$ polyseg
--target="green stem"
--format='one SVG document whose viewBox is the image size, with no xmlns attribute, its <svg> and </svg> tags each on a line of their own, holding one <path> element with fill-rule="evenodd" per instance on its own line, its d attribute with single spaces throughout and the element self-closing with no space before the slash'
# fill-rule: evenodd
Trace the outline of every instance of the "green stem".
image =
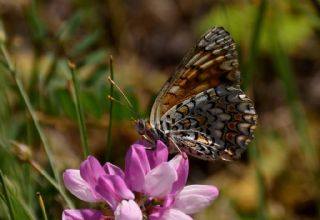
<svg viewBox="0 0 320 220">
<path fill-rule="evenodd" d="M 69 67 L 71 71 L 73 84 L 74 86 L 75 99 L 75 103 L 77 118 L 79 126 L 81 139 L 83 150 L 84 159 L 85 158 L 87 158 L 90 153 L 89 152 L 88 142 L 87 131 L 85 124 L 84 119 L 83 109 L 81 104 L 79 92 L 79 87 L 76 76 L 75 71 L 75 65 L 70 62 L 69 63 Z"/>
<path fill-rule="evenodd" d="M 37 169 L 51 184 L 58 190 L 67 203 L 72 209 L 73 205 L 73 204 L 65 193 L 61 184 L 60 175 L 59 177 L 58 171 L 54 165 L 52 155 L 46 138 L 42 130 L 38 121 L 35 113 L 21 82 L 17 76 L 17 74 L 16 70 L 13 66 L 10 58 L 3 44 L 1 44 L 0 47 L 5 59 L 6 64 L 5 62 L 7 68 L 13 77 L 15 81 L 21 95 L 30 114 L 39 135 L 42 142 L 49 161 L 50 166 L 53 171 L 55 179 L 51 178 L 45 171 L 41 169 Z"/>
<path fill-rule="evenodd" d="M 23 100 L 32 119 L 40 138 L 42 142 L 49 161 L 50 166 L 53 172 L 55 178 L 59 185 L 61 185 L 61 181 L 58 172 L 55 165 L 54 164 L 51 151 L 49 145 L 45 136 L 38 121 L 36 114 L 31 104 L 24 88 L 23 85 L 20 80 L 17 76 L 17 72 L 12 63 L 8 53 L 6 49 L 3 44 L 0 44 L 2 54 L 3 54 L 6 66 L 10 73 L 14 79 L 21 96 L 22 96 Z"/>
<path fill-rule="evenodd" d="M 53 187 L 57 189 L 57 190 L 61 195 L 64 199 L 69 207 L 70 208 L 74 208 L 74 206 L 72 202 L 69 198 L 65 192 L 62 187 L 59 186 L 53 178 L 51 178 L 49 174 L 44 170 L 35 162 L 31 160 L 30 162 L 29 160 L 30 165 L 36 170 L 44 177 L 45 177 L 50 184 L 52 184 Z"/>
<path fill-rule="evenodd" d="M 249 85 L 252 80 L 254 68 L 256 63 L 259 46 L 259 41 L 263 25 L 263 21 L 267 10 L 267 0 L 262 0 L 259 6 L 255 21 L 253 27 L 253 29 L 250 46 L 250 53 L 248 62 L 246 66 L 245 67 L 243 78 L 243 88 L 246 89 Z"/>
<path fill-rule="evenodd" d="M 107 133 L 107 141 L 106 146 L 105 157 L 106 161 L 109 161 L 111 153 L 112 134 L 112 127 L 113 109 L 113 102 L 114 101 L 110 100 L 109 105 L 109 125 Z M 112 81 L 114 77 L 113 63 L 113 59 L 111 55 L 110 58 L 109 65 L 110 77 Z M 110 83 L 110 88 L 109 93 L 111 97 L 113 97 L 114 89 L 114 87 L 112 83 Z"/>
</svg>

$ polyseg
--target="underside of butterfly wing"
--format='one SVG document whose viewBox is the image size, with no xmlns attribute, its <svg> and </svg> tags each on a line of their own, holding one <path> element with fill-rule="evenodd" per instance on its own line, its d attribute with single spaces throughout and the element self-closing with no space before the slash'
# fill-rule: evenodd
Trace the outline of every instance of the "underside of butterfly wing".
<svg viewBox="0 0 320 220">
<path fill-rule="evenodd" d="M 217 86 L 221 84 L 231 85 L 229 86 L 239 87 L 240 83 L 240 73 L 238 69 L 238 65 L 237 54 L 234 42 L 230 36 L 230 34 L 221 27 L 215 27 L 202 36 L 195 48 L 185 57 L 175 72 L 162 88 L 152 108 L 150 119 L 151 124 L 156 124 L 160 119 L 162 115 L 175 105 L 201 92 Z"/>
<path fill-rule="evenodd" d="M 184 101 L 168 110 L 161 118 L 159 130 L 165 134 L 170 143 L 177 146 L 182 150 L 193 156 L 207 160 L 213 160 L 219 158 L 229 160 L 238 158 L 253 138 L 253 131 L 256 129 L 257 117 L 252 101 L 245 95 L 241 89 L 231 86 L 220 85 L 214 88 L 209 89 L 196 95 L 189 99 Z M 175 146 L 171 146 L 170 149 L 175 149 Z"/>
</svg>

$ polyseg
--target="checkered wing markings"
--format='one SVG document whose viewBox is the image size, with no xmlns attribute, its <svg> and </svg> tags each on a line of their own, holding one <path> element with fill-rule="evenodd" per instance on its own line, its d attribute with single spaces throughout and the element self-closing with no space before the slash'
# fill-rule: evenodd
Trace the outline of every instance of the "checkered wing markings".
<svg viewBox="0 0 320 220">
<path fill-rule="evenodd" d="M 150 119 L 151 123 L 155 123 L 159 121 L 160 117 L 172 107 L 177 104 L 201 92 L 221 84 L 231 85 L 239 88 L 240 80 L 240 72 L 238 68 L 238 59 L 234 41 L 232 39 L 229 33 L 220 27 L 215 27 L 205 34 L 202 37 L 194 49 L 186 56 L 178 67 L 176 71 L 166 83 L 161 90 L 153 106 Z"/>
<path fill-rule="evenodd" d="M 212 88 L 197 95 L 173 107 L 161 117 L 161 130 L 166 132 L 169 137 L 182 149 L 187 151 L 191 155 L 205 159 L 212 160 L 222 156 L 226 159 L 233 159 L 239 157 L 253 137 L 253 132 L 256 126 L 257 117 L 251 100 L 245 95 L 241 89 L 230 86 L 221 85 L 215 88 Z"/>
</svg>

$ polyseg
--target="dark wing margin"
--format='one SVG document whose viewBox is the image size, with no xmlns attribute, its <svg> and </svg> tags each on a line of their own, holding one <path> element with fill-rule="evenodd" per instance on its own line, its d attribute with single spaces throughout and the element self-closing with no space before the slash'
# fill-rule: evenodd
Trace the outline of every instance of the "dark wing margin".
<svg viewBox="0 0 320 220">
<path fill-rule="evenodd" d="M 190 52 L 186 56 L 173 75 L 169 79 L 162 88 L 152 108 L 150 119 L 151 124 L 155 125 L 160 119 L 160 117 L 172 107 L 177 104 L 201 92 L 222 84 L 238 87 L 240 86 L 240 74 L 237 54 L 235 44 L 229 33 L 221 27 L 214 27 L 204 35 L 200 39 L 195 48 Z"/>
</svg>

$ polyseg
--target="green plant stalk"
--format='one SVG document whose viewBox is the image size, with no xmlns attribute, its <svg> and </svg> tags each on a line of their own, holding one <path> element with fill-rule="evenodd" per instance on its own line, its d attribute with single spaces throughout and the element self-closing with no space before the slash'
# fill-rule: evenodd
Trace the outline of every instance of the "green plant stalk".
<svg viewBox="0 0 320 220">
<path fill-rule="evenodd" d="M 253 72 L 255 68 L 259 46 L 260 39 L 261 35 L 261 31 L 263 27 L 263 23 L 267 9 L 267 0 L 262 0 L 260 4 L 254 21 L 253 28 L 250 45 L 250 50 L 249 59 L 247 64 L 244 68 L 243 83 L 243 87 L 245 91 L 251 82 L 253 77 Z M 250 157 L 255 163 L 255 168 L 256 180 L 258 191 L 258 200 L 257 198 L 258 208 L 257 219 L 264 220 L 268 219 L 266 209 L 265 210 L 266 204 L 266 195 L 264 182 L 263 177 L 261 170 L 259 160 L 259 156 L 260 157 L 256 142 L 258 141 L 258 135 L 256 135 L 254 142 L 252 142 L 250 150 Z"/>
<path fill-rule="evenodd" d="M 48 220 L 47 216 L 44 202 L 40 193 L 41 192 L 38 192 L 36 193 L 39 205 L 42 212 L 42 213 L 44 220 Z"/>
<path fill-rule="evenodd" d="M 43 169 L 35 162 L 31 160 L 30 162 L 29 160 L 30 165 L 36 170 L 44 177 L 46 178 L 48 182 L 52 184 L 54 188 L 56 188 L 58 192 L 59 192 L 66 202 L 69 207 L 70 208 L 74 208 L 74 206 L 72 202 L 69 198 L 65 192 L 62 187 L 60 187 L 52 177 Z"/>
<path fill-rule="evenodd" d="M 253 77 L 253 72 L 255 68 L 256 59 L 259 47 L 259 43 L 261 34 L 262 26 L 263 28 L 263 23 L 267 9 L 267 0 L 262 0 L 259 6 L 256 17 L 253 27 L 253 30 L 251 38 L 249 59 L 247 64 L 244 68 L 243 81 L 243 87 L 245 91 L 251 82 Z"/>
<path fill-rule="evenodd" d="M 32 182 L 30 172 L 31 174 L 31 170 L 29 166 L 27 166 L 26 169 L 27 169 L 25 173 L 24 171 L 24 175 L 26 176 L 28 183 L 29 184 L 26 184 L 28 192 L 28 202 L 33 205 L 34 193 L 34 189 L 33 191 L 34 185 L 30 183 Z M 33 138 L 31 132 L 32 134 L 32 125 L 31 127 L 32 120 L 29 119 L 29 117 L 27 117 L 28 112 L 29 111 L 25 110 L 25 114 L 27 119 L 26 123 L 27 143 L 28 146 L 32 146 L 33 140 L 32 140 Z"/>
<path fill-rule="evenodd" d="M 53 172 L 55 178 L 59 185 L 61 185 L 61 181 L 59 176 L 58 171 L 55 167 L 51 151 L 49 147 L 49 145 L 45 136 L 37 119 L 36 114 L 31 104 L 24 88 L 20 80 L 17 76 L 17 72 L 13 65 L 4 45 L 5 44 L 0 44 L 2 54 L 3 54 L 6 63 L 5 63 L 7 68 L 14 79 L 20 93 L 30 114 L 34 124 L 42 142 L 49 161 L 49 163 Z"/>
<path fill-rule="evenodd" d="M 1 183 L 5 198 L 7 202 L 7 205 L 9 212 L 11 220 L 15 220 L 15 217 L 13 209 L 12 203 L 9 196 L 8 190 L 5 183 L 3 176 L 2 170 L 0 170 L 0 183 Z"/>
<path fill-rule="evenodd" d="M 80 133 L 83 151 L 84 158 L 87 158 L 89 154 L 88 139 L 87 134 L 87 130 L 85 125 L 83 111 L 80 99 L 79 91 L 79 87 L 75 73 L 75 65 L 71 63 L 69 63 L 69 67 L 71 71 L 73 84 L 74 86 L 75 99 L 75 103 L 77 118 L 79 126 Z"/>
<path fill-rule="evenodd" d="M 113 102 L 114 101 L 110 100 L 109 105 L 109 124 L 107 134 L 107 139 L 106 146 L 105 157 L 106 161 L 110 161 L 109 160 L 111 153 L 112 134 L 112 128 L 113 106 Z M 113 81 L 114 76 L 113 61 L 112 55 L 111 57 L 110 55 L 109 68 L 110 73 L 110 77 Z M 110 83 L 110 88 L 109 92 L 111 97 L 113 97 L 114 89 L 114 87 L 112 83 Z"/>
</svg>

